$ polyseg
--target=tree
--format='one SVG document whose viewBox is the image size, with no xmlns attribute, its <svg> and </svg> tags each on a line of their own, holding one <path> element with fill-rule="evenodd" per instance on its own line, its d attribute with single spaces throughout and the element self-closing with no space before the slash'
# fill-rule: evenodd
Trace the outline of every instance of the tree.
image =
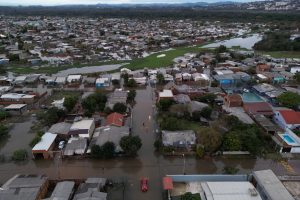
<svg viewBox="0 0 300 200">
<path fill-rule="evenodd" d="M 129 77 L 128 73 L 124 73 L 122 76 L 124 81 L 124 85 L 127 86 L 129 78 Z"/>
<path fill-rule="evenodd" d="M 129 155 L 133 156 L 136 155 L 137 151 L 142 147 L 142 143 L 140 137 L 138 136 L 123 136 L 120 141 L 120 145 L 124 152 Z"/>
<path fill-rule="evenodd" d="M 12 156 L 12 160 L 17 161 L 23 161 L 27 159 L 28 158 L 27 151 L 24 149 L 21 149 L 14 151 Z"/>
<path fill-rule="evenodd" d="M 113 82 L 112 83 L 114 86 L 119 85 L 119 80 L 115 79 L 111 81 Z"/>
<path fill-rule="evenodd" d="M 165 80 L 164 77 L 164 75 L 160 73 L 159 72 L 156 76 L 157 80 L 158 80 L 158 84 L 163 84 Z"/>
<path fill-rule="evenodd" d="M 161 111 L 168 111 L 171 105 L 175 104 L 175 102 L 173 100 L 169 99 L 161 99 L 157 104 L 158 110 Z"/>
<path fill-rule="evenodd" d="M 96 159 L 102 158 L 102 152 L 103 154 L 101 147 L 98 145 L 93 145 L 91 148 L 91 154 L 93 158 L 98 158 Z"/>
<path fill-rule="evenodd" d="M 295 109 L 296 108 L 299 106 L 300 102 L 300 95 L 296 93 L 292 92 L 285 92 L 279 96 L 278 97 L 277 99 L 280 104 L 286 107 Z"/>
<path fill-rule="evenodd" d="M 65 97 L 64 104 L 63 104 L 65 108 L 66 108 L 68 112 L 71 112 L 76 104 L 78 100 L 78 97 L 74 95 L 70 96 Z"/>
<path fill-rule="evenodd" d="M 137 85 L 136 81 L 133 79 L 129 79 L 127 84 L 124 86 L 131 87 L 136 87 Z"/>
<path fill-rule="evenodd" d="M 2 124 L 0 124 L 0 139 L 7 137 L 9 133 L 8 128 L 8 127 Z"/>
<path fill-rule="evenodd" d="M 58 122 L 60 118 L 65 116 L 65 114 L 64 110 L 59 109 L 55 107 L 54 107 L 50 108 L 50 109 L 43 113 L 39 113 L 37 117 L 38 117 L 38 118 L 44 125 L 49 126 L 53 124 Z"/>
<path fill-rule="evenodd" d="M 202 115 L 201 116 L 201 111 L 195 111 L 192 113 L 192 117 L 193 121 L 195 121 L 199 122 Z"/>
<path fill-rule="evenodd" d="M 127 97 L 127 101 L 130 102 L 134 102 L 136 95 L 136 90 L 130 90 Z"/>
<path fill-rule="evenodd" d="M 103 158 L 108 159 L 113 158 L 115 153 L 115 144 L 112 142 L 107 142 L 101 146 Z"/>
<path fill-rule="evenodd" d="M 215 51 L 217 54 L 226 52 L 227 51 L 227 47 L 223 45 L 220 45 L 219 47 L 215 49 Z"/>
<path fill-rule="evenodd" d="M 180 200 L 201 200 L 200 194 L 199 193 L 193 194 L 190 192 L 188 192 L 186 193 L 180 197 Z"/>
<path fill-rule="evenodd" d="M 207 106 L 208 107 L 204 107 L 200 112 L 201 116 L 205 118 L 209 119 L 212 113 L 212 108 L 211 108 Z"/>
<path fill-rule="evenodd" d="M 123 114 L 127 111 L 127 106 L 123 103 L 118 103 L 120 102 L 116 103 L 113 107 L 113 112 L 117 112 Z"/>
<path fill-rule="evenodd" d="M 300 73 L 298 72 L 296 72 L 296 73 L 293 78 L 294 78 L 294 81 L 295 79 L 297 83 L 300 83 Z"/>
<path fill-rule="evenodd" d="M 198 143 L 203 145 L 205 150 L 206 151 L 212 153 L 219 149 L 222 143 L 222 137 L 219 132 L 212 128 L 206 127 L 197 132 L 197 139 Z"/>
<path fill-rule="evenodd" d="M 3 110 L 0 110 L 0 120 L 3 120 L 11 116 L 10 113 L 7 112 Z"/>
<path fill-rule="evenodd" d="M 231 133 L 227 133 L 224 138 L 222 146 L 223 146 L 223 150 L 228 151 L 237 151 L 241 150 L 241 144 L 240 139 L 237 133 L 235 132 L 229 132 Z"/>
<path fill-rule="evenodd" d="M 84 100 L 83 98 L 82 104 L 83 108 L 90 113 L 94 113 L 96 111 L 103 111 L 105 107 L 106 101 L 107 103 L 107 99 L 106 95 L 103 94 L 99 92 L 92 94 L 87 97 Z"/>
</svg>

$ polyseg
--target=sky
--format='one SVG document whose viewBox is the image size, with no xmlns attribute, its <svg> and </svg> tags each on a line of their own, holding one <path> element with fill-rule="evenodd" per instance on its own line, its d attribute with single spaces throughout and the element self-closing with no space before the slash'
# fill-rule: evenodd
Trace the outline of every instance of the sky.
<svg viewBox="0 0 300 200">
<path fill-rule="evenodd" d="M 99 3 L 108 4 L 116 4 L 129 3 L 133 4 L 144 3 L 175 3 L 196 2 L 206 2 L 211 3 L 215 2 L 224 1 L 225 0 L 0 0 L 0 5 L 56 5 L 77 4 L 95 4 Z M 255 1 L 253 0 L 234 0 L 232 1 L 242 2 Z"/>
</svg>

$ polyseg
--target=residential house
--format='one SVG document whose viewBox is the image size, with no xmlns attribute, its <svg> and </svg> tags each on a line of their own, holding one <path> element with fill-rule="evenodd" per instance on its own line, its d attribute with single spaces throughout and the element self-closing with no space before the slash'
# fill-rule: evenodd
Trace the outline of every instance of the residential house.
<svg viewBox="0 0 300 200">
<path fill-rule="evenodd" d="M 110 85 L 110 79 L 107 77 L 103 78 L 100 78 L 96 79 L 96 87 L 97 89 L 107 87 L 111 86 Z"/>
<path fill-rule="evenodd" d="M 179 95 L 174 95 L 174 99 L 176 103 L 183 104 L 187 104 L 191 102 L 191 100 L 189 96 L 184 94 L 177 94 Z"/>
<path fill-rule="evenodd" d="M 243 101 L 241 95 L 237 94 L 230 94 L 232 95 L 228 95 L 224 97 L 224 101 L 226 106 L 231 107 L 241 107 L 243 103 Z"/>
<path fill-rule="evenodd" d="M 6 112 L 10 113 L 12 115 L 21 115 L 27 112 L 28 110 L 27 104 L 12 104 L 4 108 Z"/>
<path fill-rule="evenodd" d="M 248 102 L 250 103 L 245 103 L 244 102 L 243 107 L 245 111 L 245 112 L 251 116 L 255 115 L 260 114 L 267 116 L 273 116 L 274 113 L 272 107 L 269 103 L 265 102 L 251 102 L 253 103 Z"/>
<path fill-rule="evenodd" d="M 196 137 L 195 132 L 191 130 L 175 131 L 169 131 L 163 130 L 162 133 L 162 142 L 164 146 L 167 146 L 179 148 L 185 148 L 189 149 L 190 148 L 194 145 L 196 144 Z"/>
<path fill-rule="evenodd" d="M 81 155 L 85 154 L 86 151 L 88 146 L 87 138 L 79 137 L 80 138 L 74 137 L 73 137 L 68 140 L 68 141 L 63 152 L 63 155 L 66 156 Z"/>
<path fill-rule="evenodd" d="M 74 191 L 75 187 L 75 182 L 73 181 L 61 181 L 63 182 L 58 182 L 55 187 L 50 197 L 46 199 L 42 199 L 45 200 L 67 200 L 71 199 L 71 197 Z"/>
<path fill-rule="evenodd" d="M 72 136 L 76 136 L 84 138 L 91 138 L 95 129 L 95 124 L 94 119 L 82 119 L 82 120 L 74 122 L 72 125 L 68 134 Z"/>
<path fill-rule="evenodd" d="M 112 109 L 115 104 L 117 103 L 121 103 L 126 104 L 127 102 L 128 92 L 126 91 L 118 90 L 116 89 L 109 97 L 107 103 L 107 105 L 106 106 Z"/>
<path fill-rule="evenodd" d="M 100 191 L 103 191 L 105 186 L 107 182 L 107 179 L 103 178 L 88 178 L 85 182 L 80 184 L 76 192 L 75 193 L 73 200 L 96 200 L 94 199 L 101 200 L 107 200 L 107 193 Z"/>
<path fill-rule="evenodd" d="M 292 129 L 292 130 L 296 128 L 300 127 L 300 112 L 297 112 L 293 110 L 277 110 L 279 111 L 275 111 L 274 120 L 280 127 L 284 129 L 284 130 L 288 128 L 288 129 Z"/>
<path fill-rule="evenodd" d="M 67 78 L 67 83 L 74 83 L 79 84 L 81 82 L 82 76 L 83 75 L 69 75 Z"/>
<path fill-rule="evenodd" d="M 160 91 L 158 97 L 158 101 L 159 101 L 163 99 L 168 99 L 173 100 L 174 98 L 174 96 L 172 90 L 167 90 L 165 88 L 161 93 Z"/>
<path fill-rule="evenodd" d="M 115 113 L 112 113 L 107 116 L 105 124 L 106 126 L 111 125 L 120 127 L 124 125 L 124 116 L 122 114 L 114 112 Z"/>
</svg>

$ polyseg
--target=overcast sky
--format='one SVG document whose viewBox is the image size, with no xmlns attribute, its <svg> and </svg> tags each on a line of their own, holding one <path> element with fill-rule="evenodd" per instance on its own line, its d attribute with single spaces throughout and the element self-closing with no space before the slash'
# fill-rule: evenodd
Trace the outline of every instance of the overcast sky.
<svg viewBox="0 0 300 200">
<path fill-rule="evenodd" d="M 176 3 L 195 2 L 199 2 L 203 1 L 204 2 L 218 2 L 223 0 L 0 0 L 0 5 L 52 5 L 73 4 L 98 4 L 96 3 L 110 4 L 132 3 L 136 4 L 137 3 Z M 255 1 L 253 0 L 234 0 L 232 1 L 242 2 Z"/>
</svg>

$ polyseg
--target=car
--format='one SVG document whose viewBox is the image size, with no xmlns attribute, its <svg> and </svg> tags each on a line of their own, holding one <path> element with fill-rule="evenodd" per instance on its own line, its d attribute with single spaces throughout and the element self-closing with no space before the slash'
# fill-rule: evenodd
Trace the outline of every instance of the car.
<svg viewBox="0 0 300 200">
<path fill-rule="evenodd" d="M 58 147 L 60 150 L 64 148 L 65 144 L 65 141 L 60 141 Z"/>
<path fill-rule="evenodd" d="M 148 190 L 148 179 L 146 178 L 142 178 L 141 181 L 141 191 L 143 192 L 147 192 Z"/>
</svg>

